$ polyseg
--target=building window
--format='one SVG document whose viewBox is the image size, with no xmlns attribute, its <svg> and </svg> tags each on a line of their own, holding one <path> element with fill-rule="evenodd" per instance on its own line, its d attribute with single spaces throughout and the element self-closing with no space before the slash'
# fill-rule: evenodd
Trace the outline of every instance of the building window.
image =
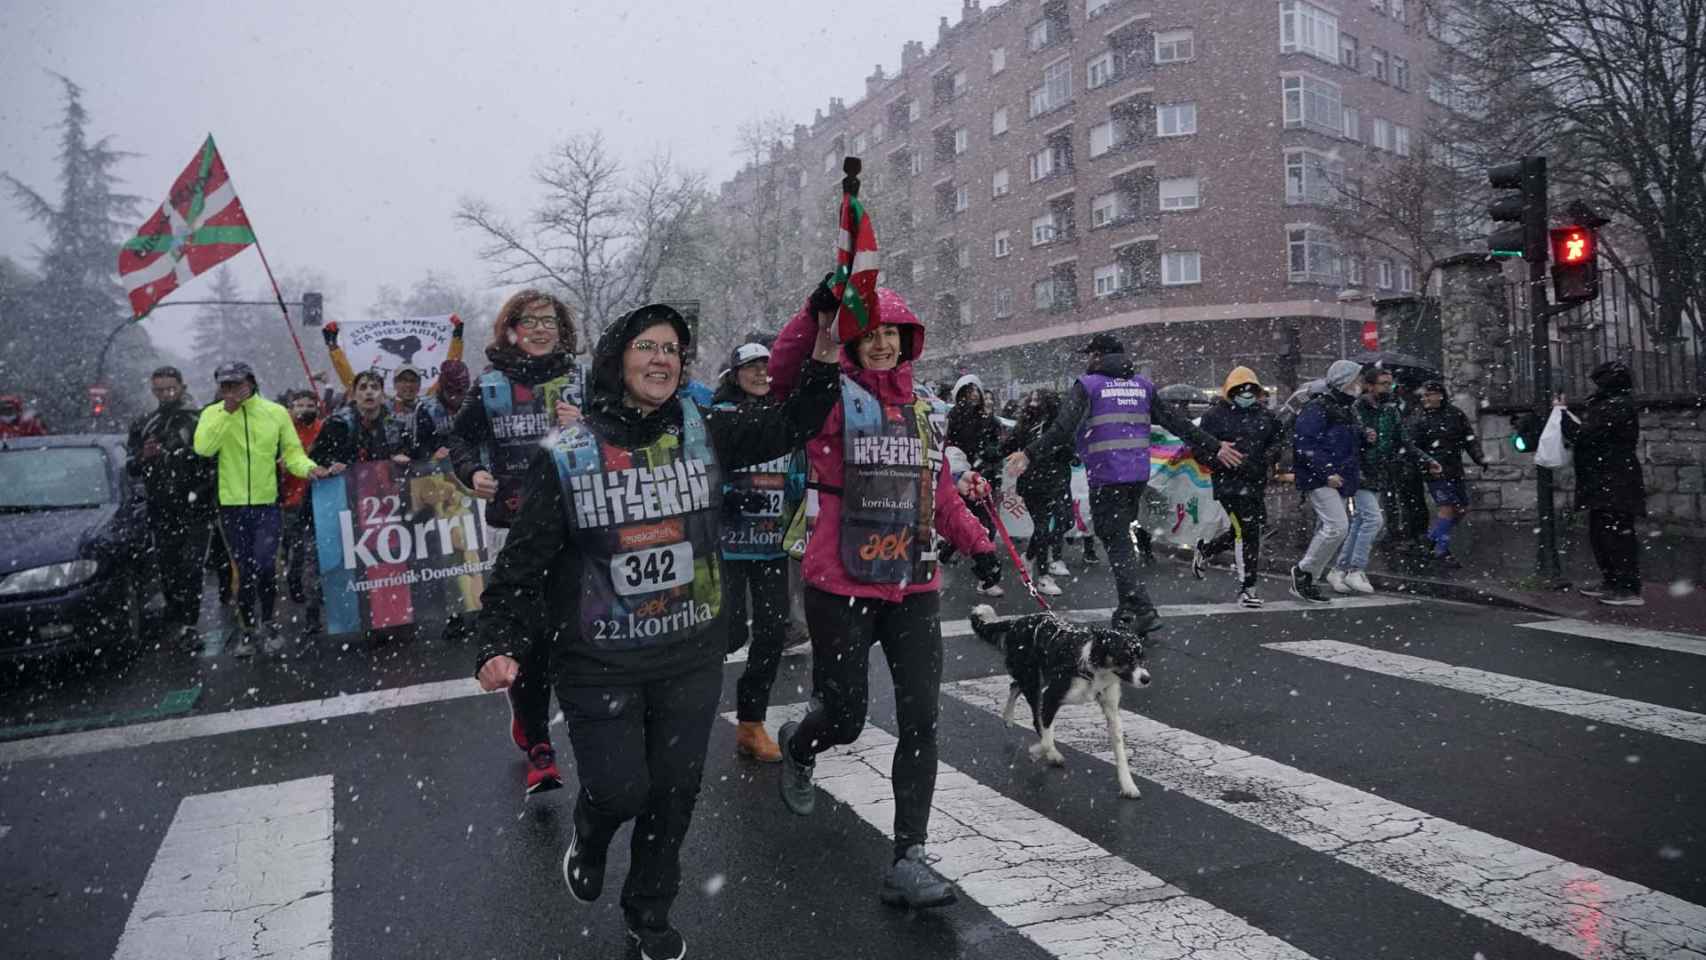
<svg viewBox="0 0 1706 960">
<path fill-rule="evenodd" d="M 1196 284 L 1201 282 L 1200 259 L 1200 252 L 1193 251 L 1165 253 L 1162 258 L 1162 284 L 1170 286 Z"/>
<path fill-rule="evenodd" d="M 1343 124 L 1340 86 L 1310 75 L 1282 76 L 1282 89 L 1284 124 L 1287 128 L 1305 127 L 1335 136 L 1342 136 Z"/>
<path fill-rule="evenodd" d="M 1032 51 L 1037 51 L 1047 46 L 1055 40 L 1055 32 L 1052 20 L 1046 17 L 1030 25 L 1027 32 L 1028 48 Z"/>
<path fill-rule="evenodd" d="M 1392 124 L 1383 118 L 1376 117 L 1372 119 L 1371 130 L 1371 145 L 1378 149 L 1389 151 L 1393 149 Z"/>
<path fill-rule="evenodd" d="M 1388 258 L 1376 258 L 1374 262 L 1375 272 L 1375 281 L 1378 289 L 1392 289 L 1394 278 L 1394 263 Z"/>
<path fill-rule="evenodd" d="M 1314 227 L 1300 227 L 1288 229 L 1288 281 L 1293 282 L 1336 282 L 1342 278 L 1337 247 L 1328 231 Z"/>
<path fill-rule="evenodd" d="M 1397 268 L 1397 288 L 1399 292 L 1408 293 L 1414 291 L 1414 276 L 1412 268 L 1408 263 L 1400 263 Z"/>
<path fill-rule="evenodd" d="M 1333 204 L 1337 198 L 1337 185 L 1342 178 L 1342 165 L 1325 154 L 1305 149 L 1285 150 L 1286 188 L 1286 203 L 1291 204 Z"/>
<path fill-rule="evenodd" d="M 1010 179 L 1008 170 L 1004 168 L 994 172 L 992 179 L 992 198 L 997 198 L 1008 195 L 1010 189 Z"/>
<path fill-rule="evenodd" d="M 965 154 L 969 146 L 969 138 L 968 131 L 964 128 L 958 128 L 953 131 L 953 153 L 957 156 Z"/>
<path fill-rule="evenodd" d="M 1043 84 L 1031 91 L 1030 98 L 1031 115 L 1036 116 L 1064 106 L 1069 102 L 1071 94 L 1072 62 L 1068 59 L 1059 62 L 1045 69 Z"/>
<path fill-rule="evenodd" d="M 1034 306 L 1038 309 L 1051 309 L 1055 306 L 1056 298 L 1055 282 L 1053 277 L 1033 283 L 1033 296 Z"/>
<path fill-rule="evenodd" d="M 1119 194 L 1115 191 L 1093 197 L 1091 205 L 1091 229 L 1110 225 L 1120 219 L 1120 213 Z"/>
<path fill-rule="evenodd" d="M 1041 216 L 1034 218 L 1031 224 L 1031 243 L 1033 247 L 1051 243 L 1057 238 L 1058 232 L 1054 214 L 1052 211 Z"/>
<path fill-rule="evenodd" d="M 1000 107 L 995 110 L 992 115 L 992 136 L 999 136 L 1008 132 L 1008 112 L 1006 107 Z"/>
<path fill-rule="evenodd" d="M 871 142 L 874 144 L 880 144 L 884 142 L 885 136 L 885 128 L 883 123 L 879 121 L 873 125 L 871 133 Z"/>
<path fill-rule="evenodd" d="M 957 188 L 954 195 L 953 208 L 956 213 L 966 211 L 969 207 L 969 186 L 962 185 Z"/>
<path fill-rule="evenodd" d="M 994 234 L 993 241 L 993 257 L 998 258 L 1006 257 L 1011 253 L 1010 240 L 1010 231 L 1002 230 Z"/>
<path fill-rule="evenodd" d="M 853 142 L 853 153 L 858 156 L 862 156 L 867 152 L 868 146 L 868 139 L 867 134 L 862 133 L 855 136 Z"/>
<path fill-rule="evenodd" d="M 1316 57 L 1330 63 L 1338 62 L 1339 52 L 1337 16 L 1304 0 L 1281 0 L 1281 53 L 1300 52 Z"/>
<path fill-rule="evenodd" d="M 1030 178 L 1032 182 L 1037 182 L 1054 174 L 1056 168 L 1055 159 L 1056 161 L 1055 151 L 1051 145 L 1032 155 L 1030 159 Z"/>
<path fill-rule="evenodd" d="M 915 122 L 921 118 L 922 112 L 921 104 L 918 100 L 914 99 L 907 102 L 907 119 L 912 122 Z"/>
<path fill-rule="evenodd" d="M 908 160 L 908 165 L 909 173 L 914 176 L 921 174 L 923 170 L 922 155 L 918 153 L 909 153 Z"/>
<path fill-rule="evenodd" d="M 1403 58 L 1394 55 L 1390 58 L 1392 82 L 1396 88 L 1406 91 L 1410 90 L 1410 73 L 1408 61 Z"/>
<path fill-rule="evenodd" d="M 1355 72 L 1359 69 L 1359 50 L 1357 37 L 1347 33 L 1340 33 L 1339 38 L 1339 64 Z"/>
<path fill-rule="evenodd" d="M 1095 18 L 1104 12 L 1112 4 L 1113 0 L 1085 0 L 1087 19 Z"/>
<path fill-rule="evenodd" d="M 1158 184 L 1159 206 L 1161 210 L 1192 210 L 1200 207 L 1199 182 L 1197 177 L 1162 178 Z"/>
<path fill-rule="evenodd" d="M 1399 156 L 1407 158 L 1410 154 L 1410 129 L 1401 125 L 1393 125 L 1393 151 Z"/>
<path fill-rule="evenodd" d="M 1350 255 L 1343 258 L 1345 281 L 1350 287 L 1359 288 L 1364 284 L 1365 278 L 1363 262 L 1358 256 Z"/>
<path fill-rule="evenodd" d="M 823 168 L 825 172 L 834 172 L 838 167 L 840 160 L 840 150 L 832 149 L 825 153 L 823 160 Z"/>
<path fill-rule="evenodd" d="M 1012 307 L 1013 293 L 1012 289 L 1003 287 L 995 289 L 994 296 L 994 314 L 996 318 L 1007 318 L 1012 316 Z"/>
<path fill-rule="evenodd" d="M 910 269 L 911 280 L 915 283 L 921 282 L 925 276 L 925 264 L 923 259 L 919 259 L 911 262 Z"/>
<path fill-rule="evenodd" d="M 1117 144 L 1117 128 L 1114 122 L 1110 120 L 1091 127 L 1089 131 L 1089 156 L 1095 158 L 1107 153 Z"/>
<path fill-rule="evenodd" d="M 1157 135 L 1163 137 L 1189 135 L 1197 132 L 1196 108 L 1194 102 L 1157 105 Z"/>
<path fill-rule="evenodd" d="M 1407 13 L 1405 0 L 1389 0 L 1390 12 L 1390 16 L 1394 19 L 1402 23 L 1407 22 Z"/>
<path fill-rule="evenodd" d="M 952 74 L 950 82 L 952 96 L 956 98 L 964 94 L 967 89 L 967 76 L 965 70 L 957 70 Z"/>
<path fill-rule="evenodd" d="M 960 244 L 956 247 L 955 256 L 955 263 L 960 269 L 969 268 L 971 264 L 971 258 L 969 245 Z"/>
<path fill-rule="evenodd" d="M 1119 282 L 1120 271 L 1117 264 L 1108 264 L 1096 268 L 1093 272 L 1093 290 L 1095 298 L 1105 298 L 1113 295 L 1118 292 L 1121 286 Z"/>
<path fill-rule="evenodd" d="M 971 303 L 964 301 L 959 301 L 957 309 L 957 319 L 960 326 L 969 326 L 972 321 L 972 312 Z"/>
<path fill-rule="evenodd" d="M 1004 47 L 998 47 L 990 51 L 991 65 L 991 75 L 997 75 L 1004 71 L 1006 64 L 1006 53 Z"/>
<path fill-rule="evenodd" d="M 1360 128 L 1360 113 L 1353 108 L 1345 107 L 1342 109 L 1343 121 L 1343 134 L 1344 138 L 1355 141 L 1361 141 Z"/>
<path fill-rule="evenodd" d="M 1154 60 L 1157 64 L 1189 61 L 1194 58 L 1194 30 L 1175 30 L 1155 34 L 1155 47 Z"/>
<path fill-rule="evenodd" d="M 1369 55 L 1372 77 L 1381 82 L 1389 82 L 1389 75 L 1387 55 L 1385 51 L 1378 47 L 1371 47 Z"/>
<path fill-rule="evenodd" d="M 1113 79 L 1113 56 L 1111 52 L 1105 52 L 1089 60 L 1087 64 L 1087 79 L 1086 88 L 1091 89 L 1098 89 Z"/>
</svg>

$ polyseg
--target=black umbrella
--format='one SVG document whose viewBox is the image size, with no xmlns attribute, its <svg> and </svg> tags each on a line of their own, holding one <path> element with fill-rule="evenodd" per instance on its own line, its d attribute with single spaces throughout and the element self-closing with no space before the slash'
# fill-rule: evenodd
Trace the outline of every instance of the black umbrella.
<svg viewBox="0 0 1706 960">
<path fill-rule="evenodd" d="M 1393 351 L 1373 351 L 1349 358 L 1364 366 L 1376 365 L 1391 372 L 1395 380 L 1407 386 L 1415 386 L 1430 380 L 1438 380 L 1443 379 L 1439 371 L 1429 363 L 1413 356 Z"/>
</svg>

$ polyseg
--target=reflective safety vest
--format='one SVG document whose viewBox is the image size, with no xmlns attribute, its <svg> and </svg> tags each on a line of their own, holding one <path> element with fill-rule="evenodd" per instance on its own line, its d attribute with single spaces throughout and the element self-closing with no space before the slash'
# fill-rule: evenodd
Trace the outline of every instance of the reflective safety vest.
<svg viewBox="0 0 1706 960">
<path fill-rule="evenodd" d="M 708 439 L 703 417 L 694 403 L 684 401 L 681 433 L 667 432 L 645 447 L 628 450 L 605 442 L 584 422 L 562 432 L 551 447 L 573 546 L 583 560 L 579 608 L 581 640 L 599 649 L 620 650 L 662 647 L 692 639 L 711 629 L 721 615 L 723 587 L 718 534 L 723 477 Z"/>
<path fill-rule="evenodd" d="M 1087 374 L 1079 379 L 1088 394 L 1088 411 L 1076 438 L 1076 452 L 1085 466 L 1091 486 L 1147 482 L 1150 470 L 1149 454 L 1150 408 L 1153 386 L 1145 377 L 1117 378 L 1099 374 Z"/>
<path fill-rule="evenodd" d="M 577 369 L 562 376 L 531 387 L 515 384 L 499 370 L 489 370 L 479 378 L 478 387 L 493 439 L 484 451 L 484 458 L 499 488 L 487 507 L 487 521 L 495 525 L 507 527 L 519 511 L 524 490 L 526 470 L 543 437 L 555 428 L 555 405 L 559 400 L 582 406 L 582 379 Z"/>
</svg>

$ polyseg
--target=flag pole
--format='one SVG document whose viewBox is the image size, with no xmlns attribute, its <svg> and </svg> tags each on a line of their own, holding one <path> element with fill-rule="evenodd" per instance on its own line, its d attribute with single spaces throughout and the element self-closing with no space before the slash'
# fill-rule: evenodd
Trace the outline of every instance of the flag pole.
<svg viewBox="0 0 1706 960">
<path fill-rule="evenodd" d="M 310 391 L 318 398 L 319 392 L 315 384 L 312 371 L 306 357 L 305 352 L 288 314 L 288 309 L 277 281 L 271 269 L 257 234 L 255 242 L 256 249 L 259 254 L 287 328 L 304 369 Z"/>
</svg>

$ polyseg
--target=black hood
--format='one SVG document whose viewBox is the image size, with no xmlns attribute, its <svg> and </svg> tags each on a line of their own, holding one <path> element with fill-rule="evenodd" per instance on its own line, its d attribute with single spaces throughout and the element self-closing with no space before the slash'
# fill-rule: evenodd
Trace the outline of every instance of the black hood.
<svg viewBox="0 0 1706 960">
<path fill-rule="evenodd" d="M 629 448 L 646 445 L 670 427 L 680 428 L 681 416 L 679 392 L 649 417 L 623 404 L 622 358 L 628 344 L 647 328 L 664 321 L 675 327 L 684 352 L 689 348 L 691 333 L 684 318 L 673 308 L 660 304 L 651 304 L 636 309 L 621 317 L 601 335 L 594 350 L 586 399 L 594 424 L 605 438 L 618 446 Z M 685 370 L 681 382 L 686 383 Z"/>
<path fill-rule="evenodd" d="M 1591 381 L 1603 392 L 1609 394 L 1630 392 L 1633 387 L 1632 371 L 1623 361 L 1613 360 L 1601 364 L 1594 369 L 1590 375 Z"/>
<path fill-rule="evenodd" d="M 1135 367 L 1124 352 L 1103 354 L 1093 357 L 1086 371 L 1091 374 L 1099 374 L 1111 377 L 1124 379 L 1134 376 L 1136 372 Z"/>
</svg>

